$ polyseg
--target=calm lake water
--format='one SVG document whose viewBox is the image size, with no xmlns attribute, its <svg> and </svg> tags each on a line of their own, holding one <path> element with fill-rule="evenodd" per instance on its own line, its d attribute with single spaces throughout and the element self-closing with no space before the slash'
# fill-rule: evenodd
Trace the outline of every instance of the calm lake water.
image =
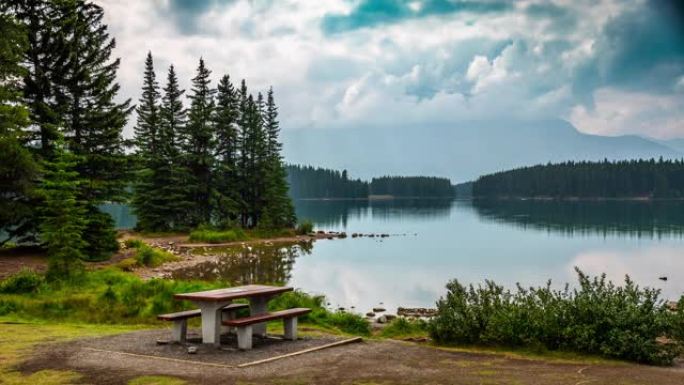
<svg viewBox="0 0 684 385">
<path fill-rule="evenodd" d="M 678 298 L 684 291 L 684 202 L 543 202 L 537 201 L 485 202 L 436 200 L 397 200 L 389 201 L 297 201 L 298 217 L 311 219 L 318 229 L 365 233 L 388 233 L 388 238 L 354 238 L 325 240 L 288 247 L 235 248 L 215 251 L 225 255 L 220 264 L 203 265 L 180 273 L 184 277 L 211 279 L 218 276 L 240 283 L 263 282 L 287 283 L 308 292 L 325 294 L 333 307 L 341 306 L 363 312 L 380 303 L 393 312 L 397 306 L 430 307 L 444 292 L 444 284 L 452 278 L 465 283 L 480 283 L 488 278 L 513 289 L 517 282 L 524 286 L 543 285 L 549 278 L 559 289 L 566 282 L 575 282 L 575 266 L 590 274 L 606 273 L 612 280 L 621 281 L 627 273 L 640 285 L 661 288 L 665 297 Z M 125 208 L 113 207 L 109 210 L 121 225 L 130 226 L 135 222 Z M 667 276 L 667 281 L 659 280 L 660 276 Z"/>
</svg>

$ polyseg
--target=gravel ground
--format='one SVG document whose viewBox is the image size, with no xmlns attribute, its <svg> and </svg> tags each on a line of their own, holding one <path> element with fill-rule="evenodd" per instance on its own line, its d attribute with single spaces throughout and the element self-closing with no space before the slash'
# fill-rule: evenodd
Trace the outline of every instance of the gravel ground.
<svg viewBox="0 0 684 385">
<path fill-rule="evenodd" d="M 72 369 L 84 374 L 84 383 L 103 384 L 125 384 L 134 377 L 145 375 L 163 375 L 183 378 L 191 384 L 325 384 L 437 384 L 584 385 L 632 385 L 641 384 L 684 385 L 684 371 L 681 367 L 663 368 L 620 363 L 612 364 L 598 364 L 530 359 L 498 354 L 480 354 L 451 351 L 410 343 L 383 340 L 349 344 L 246 368 L 232 368 L 231 365 L 328 343 L 337 338 L 327 336 L 303 339 L 294 343 L 274 340 L 255 341 L 255 350 L 248 352 L 224 351 L 202 346 L 197 355 L 188 355 L 182 346 L 157 346 L 154 341 L 168 336 L 167 331 L 139 331 L 112 337 L 83 340 L 44 346 L 19 368 L 26 373 L 44 369 Z M 168 358 L 172 360 L 91 350 L 92 347 Z M 202 365 L 198 362 L 217 363 L 227 366 Z"/>
</svg>

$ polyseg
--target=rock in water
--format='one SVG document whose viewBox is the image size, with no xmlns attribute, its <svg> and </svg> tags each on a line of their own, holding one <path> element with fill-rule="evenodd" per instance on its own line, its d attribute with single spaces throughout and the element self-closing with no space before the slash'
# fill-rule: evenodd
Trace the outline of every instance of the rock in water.
<svg viewBox="0 0 684 385">
<path fill-rule="evenodd" d="M 386 311 L 386 309 L 381 307 L 375 307 L 371 310 L 373 310 L 373 312 L 377 313 L 381 313 Z"/>
</svg>

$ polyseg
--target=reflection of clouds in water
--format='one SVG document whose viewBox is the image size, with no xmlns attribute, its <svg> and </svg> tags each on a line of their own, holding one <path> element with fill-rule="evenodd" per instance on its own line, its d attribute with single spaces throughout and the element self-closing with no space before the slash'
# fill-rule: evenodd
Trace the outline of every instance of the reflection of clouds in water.
<svg viewBox="0 0 684 385">
<path fill-rule="evenodd" d="M 664 298 L 677 299 L 684 291 L 684 258 L 681 248 L 662 246 L 653 246 L 651 247 L 628 250 L 596 250 L 579 253 L 566 267 L 566 271 L 571 282 L 576 282 L 574 266 L 578 267 L 587 274 L 598 275 L 605 272 L 608 278 L 616 283 L 624 283 L 624 276 L 629 275 L 639 286 L 648 286 L 662 289 Z M 658 280 L 659 276 L 667 276 L 669 280 L 665 281 Z"/>
<path fill-rule="evenodd" d="M 394 312 L 398 306 L 419 306 L 432 305 L 442 293 L 445 281 L 435 280 L 434 275 L 429 266 L 422 267 L 426 271 L 396 270 L 387 269 L 380 265 L 364 266 L 360 267 L 340 261 L 326 260 L 307 258 L 300 258 L 297 262 L 297 267 L 289 284 L 309 292 L 326 295 L 332 306 L 342 306 L 348 308 L 355 306 L 357 312 L 365 312 L 382 302 L 390 312 Z"/>
</svg>

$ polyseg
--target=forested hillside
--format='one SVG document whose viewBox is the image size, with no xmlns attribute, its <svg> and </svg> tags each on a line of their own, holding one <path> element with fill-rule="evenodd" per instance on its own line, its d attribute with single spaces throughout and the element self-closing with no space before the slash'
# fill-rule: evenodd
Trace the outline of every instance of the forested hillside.
<svg viewBox="0 0 684 385">
<path fill-rule="evenodd" d="M 361 199 L 366 198 L 370 195 L 390 195 L 394 197 L 451 197 L 455 194 L 450 180 L 445 178 L 417 176 L 412 177 L 394 176 L 386 176 L 373 179 L 369 182 L 358 179 L 350 179 L 346 170 L 340 171 L 322 168 L 317 168 L 310 166 L 288 165 L 287 170 L 291 196 L 296 199 Z"/>
<path fill-rule="evenodd" d="M 680 160 L 650 160 L 587 162 L 569 162 L 521 168 L 483 176 L 477 179 L 473 186 L 473 196 L 478 197 L 538 197 L 561 198 L 677 198 L 684 197 L 684 161 Z"/>
</svg>

